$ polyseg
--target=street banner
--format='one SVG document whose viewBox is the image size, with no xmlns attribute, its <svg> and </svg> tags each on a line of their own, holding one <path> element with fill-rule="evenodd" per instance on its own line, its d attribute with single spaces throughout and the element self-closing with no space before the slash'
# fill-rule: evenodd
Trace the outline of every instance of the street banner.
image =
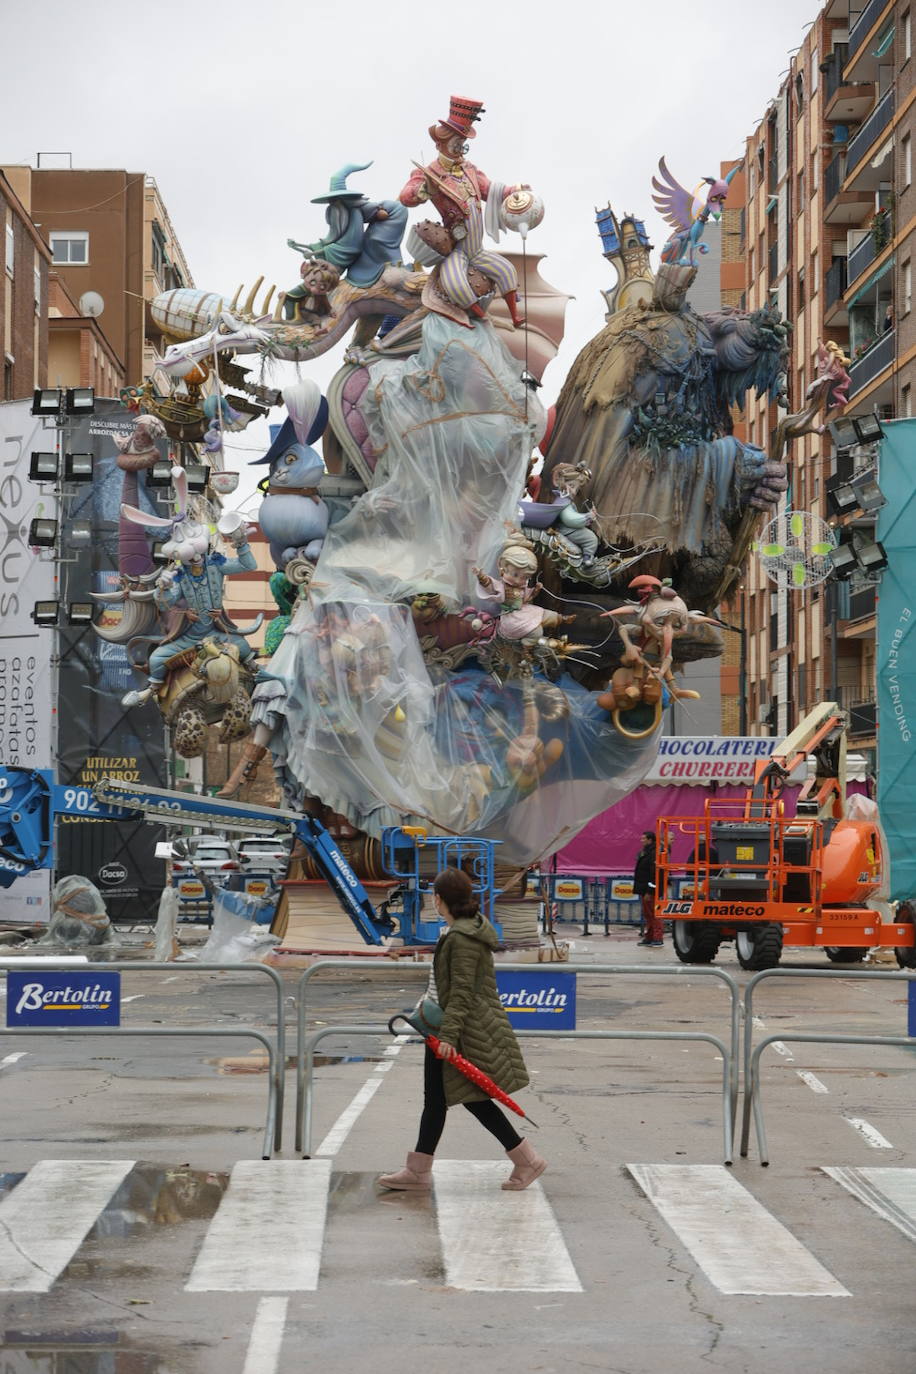
<svg viewBox="0 0 916 1374">
<path fill-rule="evenodd" d="M 45 972 L 9 970 L 7 974 L 7 1027 L 28 1026 L 46 1026 L 72 1028 L 78 1026 L 116 1026 L 120 1024 L 121 975 L 117 972 L 81 972 L 65 969 Z"/>
<path fill-rule="evenodd" d="M 31 452 L 57 451 L 57 429 L 44 429 L 41 418 L 31 416 L 29 400 L 0 404 L 0 764 L 39 769 L 52 767 L 55 727 L 53 661 L 54 630 L 37 626 L 31 616 L 36 602 L 57 599 L 55 563 L 51 551 L 40 554 L 28 547 L 29 529 L 33 518 L 57 518 L 57 500 L 52 486 L 39 486 L 28 479 Z M 44 870 L 19 877 L 10 887 L 0 890 L 0 920 L 46 922 L 49 918 L 50 871 Z"/>
<path fill-rule="evenodd" d="M 890 899 L 900 901 L 916 897 L 916 543 L 913 532 L 916 515 L 916 419 L 883 422 L 884 437 L 880 443 L 878 481 L 888 503 L 878 512 L 877 539 L 885 548 L 889 566 L 882 573 L 877 610 L 876 691 L 877 711 L 878 807 L 890 852 Z"/>
<path fill-rule="evenodd" d="M 770 756 L 780 741 L 776 737 L 716 736 L 662 736 L 659 741 L 658 754 L 642 785 L 696 785 L 707 786 L 712 782 L 733 784 L 752 784 L 757 762 Z"/>
<path fill-rule="evenodd" d="M 572 973 L 558 973 L 548 970 L 534 969 L 529 972 L 496 969 L 496 979 L 500 1001 L 513 1025 L 521 1029 L 576 1029 L 576 975 Z"/>
<path fill-rule="evenodd" d="M 103 641 L 90 626 L 63 626 L 60 631 L 60 716 L 57 769 L 60 783 L 89 787 L 104 777 L 162 787 L 168 785 L 165 725 L 154 703 L 127 711 L 121 705 L 122 696 L 145 681 L 131 666 L 126 646 Z M 89 547 L 79 546 L 75 560 L 62 565 L 67 602 L 87 602 L 91 593 L 117 589 L 119 515 L 122 499 L 152 513 L 160 512 L 140 473 L 137 491 L 125 492 L 125 474 L 115 463 L 117 449 L 112 435 L 131 433 L 137 418 L 116 402 L 96 399 L 95 414 L 67 421 L 66 444 L 72 452 L 93 454 L 93 481 L 75 488 L 62 513 L 61 540 L 65 558 L 73 558 L 74 528 L 88 523 L 93 534 Z M 73 817 L 63 817 L 57 826 L 57 872 L 84 875 L 98 887 L 112 921 L 154 917 L 165 878 L 165 864 L 154 856 L 156 844 L 164 830 L 141 819 L 115 822 Z M 112 602 L 96 612 L 95 619 L 110 626 L 116 623 L 123 610 Z M 160 450 L 165 458 L 168 446 L 163 439 Z"/>
</svg>

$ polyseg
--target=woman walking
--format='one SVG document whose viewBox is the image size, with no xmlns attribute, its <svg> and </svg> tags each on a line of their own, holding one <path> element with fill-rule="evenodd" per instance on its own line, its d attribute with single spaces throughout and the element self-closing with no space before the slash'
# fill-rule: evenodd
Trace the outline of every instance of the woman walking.
<svg viewBox="0 0 916 1374">
<path fill-rule="evenodd" d="M 527 1140 L 520 1136 L 495 1102 L 447 1061 L 460 1052 L 511 1095 L 530 1081 L 516 1037 L 498 997 L 492 951 L 499 941 L 493 926 L 481 913 L 468 875 L 454 867 L 438 874 L 433 883 L 435 907 L 448 926 L 435 949 L 429 995 L 435 997 L 444 1012 L 439 1034 L 441 1058 L 426 1046 L 424 1066 L 424 1102 L 416 1148 L 408 1153 L 405 1166 L 397 1172 L 380 1176 L 379 1182 L 384 1188 L 425 1192 L 431 1188 L 433 1157 L 444 1128 L 448 1107 L 461 1104 L 500 1142 L 515 1167 L 501 1188 L 514 1191 L 526 1189 L 548 1166 Z"/>
</svg>

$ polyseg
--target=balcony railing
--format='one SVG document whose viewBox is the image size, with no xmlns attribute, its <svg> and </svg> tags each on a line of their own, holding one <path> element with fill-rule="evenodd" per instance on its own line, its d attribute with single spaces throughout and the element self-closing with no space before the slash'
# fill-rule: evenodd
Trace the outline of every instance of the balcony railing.
<svg viewBox="0 0 916 1374">
<path fill-rule="evenodd" d="M 889 7 L 890 0 L 870 0 L 862 11 L 849 33 L 848 54 L 847 61 L 855 56 L 869 33 L 883 11 Z"/>
<path fill-rule="evenodd" d="M 850 366 L 849 373 L 851 381 L 849 392 L 850 398 L 871 382 L 883 371 L 892 364 L 896 355 L 896 330 L 892 330 L 886 332 L 873 342 L 867 351 Z"/>
<path fill-rule="evenodd" d="M 768 284 L 772 285 L 775 281 L 778 274 L 778 244 L 774 244 L 769 248 L 768 261 Z"/>
<path fill-rule="evenodd" d="M 867 269 L 877 256 L 879 250 L 877 249 L 875 235 L 869 232 L 863 239 L 850 253 L 847 260 L 848 266 L 847 285 L 851 284 Z"/>
<path fill-rule="evenodd" d="M 847 259 L 843 257 L 836 257 L 826 274 L 825 281 L 825 290 L 826 296 L 825 309 L 829 309 L 833 304 L 843 296 L 847 285 Z"/>
<path fill-rule="evenodd" d="M 824 64 L 825 70 L 825 84 L 824 99 L 828 103 L 832 97 L 843 84 L 843 73 L 848 57 L 848 44 L 837 44 L 830 56 Z"/>
<path fill-rule="evenodd" d="M 847 146 L 847 174 L 852 171 L 880 134 L 890 123 L 893 117 L 895 108 L 894 91 L 893 86 L 883 96 Z"/>
<path fill-rule="evenodd" d="M 843 181 L 844 153 L 838 153 L 829 164 L 824 174 L 825 198 L 825 204 L 829 204 L 839 193 Z"/>
</svg>

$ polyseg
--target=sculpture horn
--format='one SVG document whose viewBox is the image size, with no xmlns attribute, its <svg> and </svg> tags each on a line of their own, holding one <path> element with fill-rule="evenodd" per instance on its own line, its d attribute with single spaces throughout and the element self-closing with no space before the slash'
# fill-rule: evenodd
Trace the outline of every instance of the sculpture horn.
<svg viewBox="0 0 916 1374">
<path fill-rule="evenodd" d="M 278 293 L 277 301 L 272 318 L 272 322 L 282 322 L 282 313 L 283 307 L 286 297 L 286 293 L 282 291 Z"/>
<path fill-rule="evenodd" d="M 123 590 L 111 592 L 90 592 L 89 595 L 91 599 L 100 603 L 122 603 L 127 600 L 129 592 L 124 588 Z"/>
<path fill-rule="evenodd" d="M 264 278 L 263 274 L 257 278 L 248 295 L 242 308 L 243 315 L 249 315 L 253 313 L 255 297 L 263 282 Z"/>
<path fill-rule="evenodd" d="M 134 637 L 151 628 L 157 619 L 157 611 L 150 602 L 139 602 L 131 599 L 126 602 L 119 622 L 116 626 L 104 627 L 93 623 L 93 630 L 98 637 L 107 642 L 117 644 L 125 644 Z"/>
<path fill-rule="evenodd" d="M 269 289 L 264 299 L 261 309 L 261 314 L 266 315 L 268 314 L 272 297 L 275 290 L 275 284 L 272 284 Z"/>
<path fill-rule="evenodd" d="M 243 289 L 243 282 L 237 289 L 228 308 L 230 312 L 235 311 L 237 308 L 239 298 Z"/>
</svg>

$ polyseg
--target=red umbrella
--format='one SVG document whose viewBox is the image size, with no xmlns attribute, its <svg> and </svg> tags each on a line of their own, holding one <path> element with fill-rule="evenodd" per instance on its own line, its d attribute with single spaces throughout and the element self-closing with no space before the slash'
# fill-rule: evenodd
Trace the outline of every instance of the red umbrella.
<svg viewBox="0 0 916 1374">
<path fill-rule="evenodd" d="M 519 1105 L 476 1065 L 456 1051 L 446 1062 L 450 1063 L 490 1097 L 500 1102 L 539 1130 L 538 1124 L 533 1121 Z M 415 1031 L 421 1030 L 416 1021 L 408 1014 L 401 1014 L 391 1018 L 388 1024 L 391 1034 L 397 1034 L 393 1027 L 395 1021 L 404 1020 Z M 423 1037 L 425 1042 L 436 1056 L 442 1059 L 440 1039 L 431 1033 Z"/>
</svg>

